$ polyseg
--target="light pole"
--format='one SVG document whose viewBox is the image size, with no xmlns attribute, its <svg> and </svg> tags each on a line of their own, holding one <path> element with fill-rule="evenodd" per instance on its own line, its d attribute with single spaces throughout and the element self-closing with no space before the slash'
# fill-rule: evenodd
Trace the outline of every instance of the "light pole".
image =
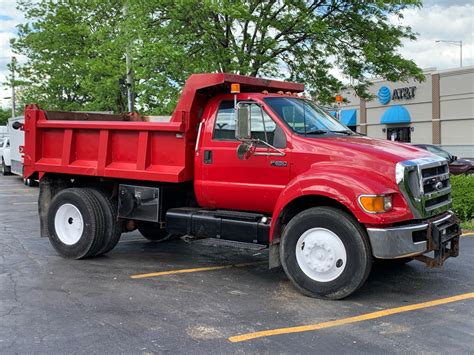
<svg viewBox="0 0 474 355">
<path fill-rule="evenodd" d="M 439 43 L 446 43 L 459 46 L 460 48 L 460 66 L 462 69 L 462 40 L 458 41 L 446 40 L 437 40 L 434 42 Z"/>
</svg>

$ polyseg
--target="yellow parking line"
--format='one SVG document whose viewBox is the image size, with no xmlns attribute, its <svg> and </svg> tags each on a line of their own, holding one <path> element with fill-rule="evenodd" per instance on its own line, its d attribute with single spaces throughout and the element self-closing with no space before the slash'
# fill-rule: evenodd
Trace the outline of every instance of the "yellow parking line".
<svg viewBox="0 0 474 355">
<path fill-rule="evenodd" d="M 226 265 L 195 268 L 174 270 L 159 272 L 149 273 L 143 274 L 131 275 L 130 278 L 135 279 L 149 278 L 162 276 L 189 273 L 219 270 L 233 268 L 237 268 L 264 264 L 268 262 L 263 261 L 261 262 L 253 262 L 237 264 Z"/>
<path fill-rule="evenodd" d="M 275 329 L 256 332 L 239 335 L 228 338 L 229 342 L 241 342 L 263 337 L 285 334 L 304 332 L 317 330 L 339 326 L 363 321 L 370 320 L 387 316 L 421 309 L 474 298 L 474 292 L 472 292 L 454 296 L 410 305 L 383 310 L 352 317 L 309 325 Z"/>
</svg>

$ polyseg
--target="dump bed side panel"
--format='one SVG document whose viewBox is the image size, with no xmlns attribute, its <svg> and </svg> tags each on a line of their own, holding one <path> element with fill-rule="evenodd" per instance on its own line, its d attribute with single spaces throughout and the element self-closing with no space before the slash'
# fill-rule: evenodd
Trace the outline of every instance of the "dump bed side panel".
<svg viewBox="0 0 474 355">
<path fill-rule="evenodd" d="M 193 176 L 192 167 L 186 168 L 186 146 L 183 124 L 178 122 L 155 123 L 148 122 L 108 121 L 48 120 L 46 112 L 33 105 L 25 109 L 25 142 L 24 157 L 26 178 L 34 174 L 53 173 L 94 176 L 114 178 L 170 182 L 181 182 L 191 180 Z"/>
</svg>

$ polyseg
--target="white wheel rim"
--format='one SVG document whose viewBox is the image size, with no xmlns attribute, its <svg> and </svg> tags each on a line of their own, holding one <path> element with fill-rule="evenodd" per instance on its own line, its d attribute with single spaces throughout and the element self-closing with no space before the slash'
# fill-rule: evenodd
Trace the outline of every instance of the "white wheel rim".
<svg viewBox="0 0 474 355">
<path fill-rule="evenodd" d="M 318 282 L 329 282 L 339 277 L 345 269 L 347 259 L 347 255 L 345 247 L 340 238 L 333 232 L 324 228 L 312 228 L 303 233 L 298 240 L 296 246 L 296 259 L 300 268 L 306 276 Z"/>
<path fill-rule="evenodd" d="M 83 233 L 84 225 L 83 218 L 78 208 L 71 204 L 67 203 L 59 207 L 56 212 L 54 222 L 56 234 L 59 239 L 63 243 L 67 245 L 73 245 L 77 243 L 80 239 Z"/>
</svg>

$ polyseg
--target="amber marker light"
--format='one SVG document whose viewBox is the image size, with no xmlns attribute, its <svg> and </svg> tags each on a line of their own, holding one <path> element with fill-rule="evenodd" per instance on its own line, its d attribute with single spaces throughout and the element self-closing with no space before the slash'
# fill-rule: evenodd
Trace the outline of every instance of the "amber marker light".
<svg viewBox="0 0 474 355">
<path fill-rule="evenodd" d="M 360 205 L 366 213 L 383 213 L 388 211 L 392 209 L 392 195 L 361 195 L 358 200 Z"/>
<path fill-rule="evenodd" d="M 240 93 L 240 84 L 238 83 L 232 83 L 231 86 L 231 92 L 232 94 L 236 94 Z"/>
</svg>

